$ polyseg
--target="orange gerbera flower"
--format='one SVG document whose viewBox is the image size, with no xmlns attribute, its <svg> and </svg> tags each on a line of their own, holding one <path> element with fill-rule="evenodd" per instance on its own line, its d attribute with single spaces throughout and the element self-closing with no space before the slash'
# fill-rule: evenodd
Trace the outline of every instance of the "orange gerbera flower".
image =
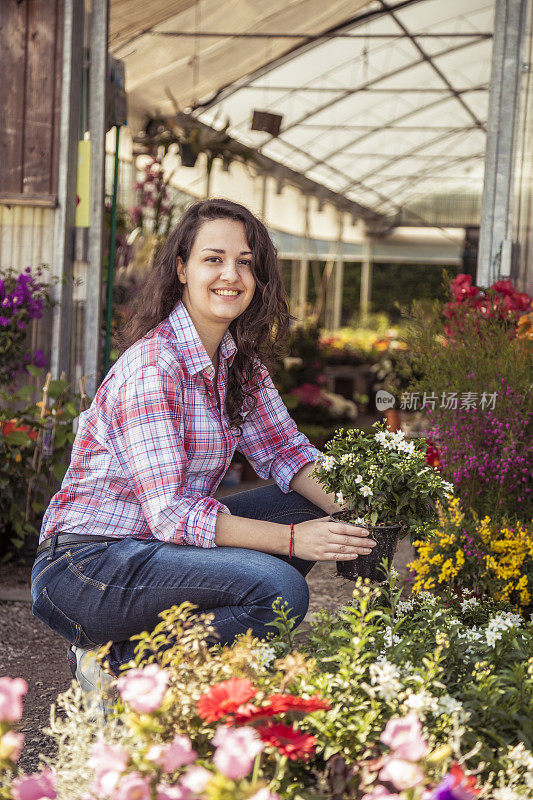
<svg viewBox="0 0 533 800">
<path fill-rule="evenodd" d="M 316 739 L 313 735 L 298 731 L 294 726 L 290 726 L 278 724 L 269 723 L 263 726 L 259 726 L 257 730 L 262 740 L 266 743 L 278 749 L 280 753 L 289 759 L 295 761 L 299 759 L 306 760 L 313 754 L 315 749 Z"/>
<path fill-rule="evenodd" d="M 205 694 L 201 696 L 197 703 L 197 714 L 209 723 L 217 720 L 229 713 L 237 711 L 240 706 L 246 703 L 256 695 L 256 690 L 252 683 L 246 679 L 230 679 L 212 686 Z"/>
</svg>

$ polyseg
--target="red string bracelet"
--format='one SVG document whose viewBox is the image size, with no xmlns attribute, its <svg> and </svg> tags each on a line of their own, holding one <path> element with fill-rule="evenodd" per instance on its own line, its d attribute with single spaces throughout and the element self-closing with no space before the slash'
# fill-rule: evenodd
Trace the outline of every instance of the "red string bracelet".
<svg viewBox="0 0 533 800">
<path fill-rule="evenodd" d="M 294 524 L 290 522 L 290 535 L 289 550 L 288 554 L 289 558 L 293 557 L 294 553 Z"/>
</svg>

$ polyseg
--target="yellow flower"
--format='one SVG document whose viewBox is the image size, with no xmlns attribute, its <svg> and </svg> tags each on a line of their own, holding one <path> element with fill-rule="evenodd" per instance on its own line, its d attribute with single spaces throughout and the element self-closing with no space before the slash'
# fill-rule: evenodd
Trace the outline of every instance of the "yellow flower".
<svg viewBox="0 0 533 800">
<path fill-rule="evenodd" d="M 22 455 L 19 453 L 17 453 L 14 460 L 18 463 L 20 463 L 22 460 Z"/>
</svg>

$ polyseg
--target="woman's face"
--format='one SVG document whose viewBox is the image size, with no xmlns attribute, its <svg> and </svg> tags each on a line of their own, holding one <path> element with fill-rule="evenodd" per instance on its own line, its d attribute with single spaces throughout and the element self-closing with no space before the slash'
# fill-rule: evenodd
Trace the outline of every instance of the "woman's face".
<svg viewBox="0 0 533 800">
<path fill-rule="evenodd" d="M 199 229 L 186 265 L 178 257 L 177 266 L 178 278 L 184 286 L 183 301 L 194 323 L 219 328 L 223 325 L 227 328 L 231 322 L 246 310 L 253 298 L 256 284 L 252 267 L 252 255 L 242 223 L 231 219 L 218 219 L 204 222 Z"/>
</svg>

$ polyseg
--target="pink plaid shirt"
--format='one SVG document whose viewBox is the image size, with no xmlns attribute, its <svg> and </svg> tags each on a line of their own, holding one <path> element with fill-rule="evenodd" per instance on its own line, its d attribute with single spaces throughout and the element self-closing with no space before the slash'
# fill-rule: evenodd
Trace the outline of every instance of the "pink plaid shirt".
<svg viewBox="0 0 533 800">
<path fill-rule="evenodd" d="M 178 544 L 214 547 L 215 527 L 218 512 L 230 513 L 228 508 L 212 497 L 236 451 L 243 453 L 261 478 L 273 477 L 281 490 L 287 494 L 292 476 L 320 454 L 298 430 L 264 367 L 256 394 L 257 407 L 246 413 L 241 432 L 231 427 L 224 409 L 228 369 L 237 347 L 228 330 L 220 344 L 218 386 L 222 412 L 217 409 L 213 383 L 216 372 L 184 305 L 180 301 L 166 320 L 122 355 L 103 381 L 89 409 L 82 414 L 72 451 L 71 462 L 58 493 L 52 499 L 43 519 L 41 541 L 58 532 L 158 539 Z"/>
</svg>

